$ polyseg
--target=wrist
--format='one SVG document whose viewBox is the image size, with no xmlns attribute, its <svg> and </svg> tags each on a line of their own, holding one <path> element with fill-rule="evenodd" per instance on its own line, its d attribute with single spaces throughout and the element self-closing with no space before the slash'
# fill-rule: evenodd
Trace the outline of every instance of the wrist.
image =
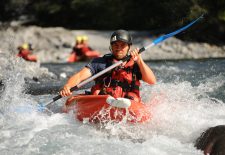
<svg viewBox="0 0 225 155">
<path fill-rule="evenodd" d="M 63 86 L 65 87 L 64 88 L 70 89 L 71 87 L 71 86 L 67 84 Z"/>
<path fill-rule="evenodd" d="M 137 59 L 136 63 L 139 65 L 141 65 L 143 61 L 144 60 L 140 57 L 141 58 Z"/>
</svg>

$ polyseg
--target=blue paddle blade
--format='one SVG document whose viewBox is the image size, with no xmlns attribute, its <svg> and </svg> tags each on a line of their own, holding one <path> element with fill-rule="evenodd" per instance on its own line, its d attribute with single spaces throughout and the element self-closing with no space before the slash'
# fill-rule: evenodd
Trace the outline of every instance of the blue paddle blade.
<svg viewBox="0 0 225 155">
<path fill-rule="evenodd" d="M 38 104 L 37 107 L 37 111 L 42 112 L 43 112 L 47 109 L 46 108 L 43 104 Z"/>
<path fill-rule="evenodd" d="M 203 15 L 201 15 L 201 16 L 187 25 L 175 31 L 168 34 L 162 36 L 154 40 L 153 42 L 155 45 L 161 42 L 170 37 L 174 36 L 179 33 L 185 30 L 201 19 L 203 18 Z"/>
<path fill-rule="evenodd" d="M 42 104 L 37 104 L 37 106 L 28 105 L 24 106 L 18 106 L 14 108 L 13 107 L 13 112 L 20 113 L 31 113 L 35 111 L 40 112 L 50 111 L 48 110 L 50 109 L 46 109 L 48 108 Z"/>
<path fill-rule="evenodd" d="M 18 106 L 12 109 L 13 112 L 24 114 L 22 113 L 32 113 L 34 110 L 35 112 L 34 107 L 30 106 Z"/>
</svg>

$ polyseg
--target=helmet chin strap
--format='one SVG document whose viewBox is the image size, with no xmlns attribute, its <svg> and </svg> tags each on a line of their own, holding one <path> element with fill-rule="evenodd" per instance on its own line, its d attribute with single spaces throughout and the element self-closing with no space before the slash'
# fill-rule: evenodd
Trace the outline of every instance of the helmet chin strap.
<svg viewBox="0 0 225 155">
<path fill-rule="evenodd" d="M 109 49 L 112 54 L 114 59 L 118 60 L 118 61 L 124 58 L 124 57 L 120 59 L 118 59 L 114 56 L 111 45 L 110 44 Z M 129 51 L 130 49 L 130 45 L 129 48 L 127 51 L 127 53 L 125 57 L 128 56 Z"/>
</svg>

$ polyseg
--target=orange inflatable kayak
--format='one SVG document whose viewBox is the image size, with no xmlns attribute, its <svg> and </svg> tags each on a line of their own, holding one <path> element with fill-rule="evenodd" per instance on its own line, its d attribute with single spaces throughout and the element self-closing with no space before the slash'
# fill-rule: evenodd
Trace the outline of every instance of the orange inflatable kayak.
<svg viewBox="0 0 225 155">
<path fill-rule="evenodd" d="M 135 123 L 145 122 L 149 120 L 151 117 L 149 110 L 149 109 L 146 105 L 141 102 L 136 102 L 132 100 L 131 100 L 129 108 L 120 108 L 112 106 L 106 102 L 106 99 L 110 96 L 108 95 L 78 95 L 70 98 L 67 101 L 64 105 L 62 111 L 68 113 L 70 110 L 74 110 L 76 114 L 75 115 L 77 116 L 75 116 L 78 120 L 83 121 L 87 120 L 90 122 L 99 123 L 97 122 L 112 121 L 123 121 Z"/>
</svg>

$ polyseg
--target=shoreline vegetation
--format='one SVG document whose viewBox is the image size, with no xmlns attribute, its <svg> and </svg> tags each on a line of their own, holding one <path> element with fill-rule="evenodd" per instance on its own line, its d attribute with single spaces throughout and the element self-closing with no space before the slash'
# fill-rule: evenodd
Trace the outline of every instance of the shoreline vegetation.
<svg viewBox="0 0 225 155">
<path fill-rule="evenodd" d="M 55 27 L 63 27 L 69 30 L 97 30 L 101 31 L 106 30 L 111 30 L 122 29 L 140 31 L 149 31 L 154 33 L 154 35 L 170 32 L 189 23 L 198 17 L 202 15 L 204 18 L 196 25 L 184 35 L 180 34 L 175 37 L 186 41 L 206 43 L 222 46 L 225 44 L 225 0 L 197 0 L 187 1 L 179 0 L 175 1 L 159 0 L 138 1 L 134 0 L 124 1 L 122 4 L 120 0 L 113 0 L 115 1 L 107 0 L 103 1 L 99 0 L 83 0 L 51 1 L 41 0 L 37 1 L 29 0 L 22 1 L 8 0 L 3 0 L 0 4 L 1 15 L 0 18 L 0 27 L 9 27 L 17 25 L 24 26 L 30 26 L 35 25 L 38 27 L 48 28 Z"/>
</svg>

